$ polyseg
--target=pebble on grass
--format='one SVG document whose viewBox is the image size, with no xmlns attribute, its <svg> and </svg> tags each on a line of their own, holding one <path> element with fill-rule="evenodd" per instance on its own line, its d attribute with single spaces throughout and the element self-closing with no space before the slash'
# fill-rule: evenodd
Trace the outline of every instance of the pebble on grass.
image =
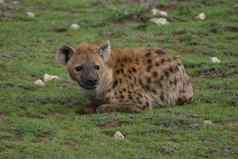
<svg viewBox="0 0 238 159">
<path fill-rule="evenodd" d="M 35 81 L 34 82 L 35 85 L 40 87 L 44 87 L 45 85 L 44 81 L 43 81 L 40 79 L 39 79 Z"/>
<path fill-rule="evenodd" d="M 13 4 L 17 5 L 18 3 L 19 5 L 19 1 L 13 1 Z"/>
<path fill-rule="evenodd" d="M 54 75 L 50 75 L 46 73 L 46 75 L 45 73 L 43 78 L 44 82 L 46 82 L 54 80 L 58 80 L 60 78 L 58 76 Z"/>
<path fill-rule="evenodd" d="M 165 25 L 169 24 L 169 23 L 166 18 L 154 18 L 150 19 L 150 21 L 158 25 Z"/>
<path fill-rule="evenodd" d="M 32 12 L 26 12 L 26 15 L 31 18 L 34 18 L 35 16 L 36 15 Z"/>
<path fill-rule="evenodd" d="M 169 14 L 165 11 L 160 10 L 155 8 L 154 8 L 150 11 L 153 13 L 151 14 L 155 16 L 157 15 L 164 16 L 162 17 L 167 17 L 168 15 Z"/>
<path fill-rule="evenodd" d="M 113 137 L 115 138 L 113 139 L 120 140 L 124 140 L 125 138 L 125 137 L 120 131 L 116 131 Z"/>
<path fill-rule="evenodd" d="M 210 61 L 213 63 L 221 63 L 221 60 L 216 57 L 210 57 Z"/>
<path fill-rule="evenodd" d="M 81 27 L 77 24 L 71 24 L 70 28 L 74 30 L 77 30 Z"/>
<path fill-rule="evenodd" d="M 202 20 L 202 21 L 207 19 L 207 17 L 205 13 L 203 12 L 201 13 L 195 17 L 197 20 Z"/>
<path fill-rule="evenodd" d="M 213 122 L 210 120 L 204 120 L 203 124 L 204 122 L 204 125 L 213 125 Z"/>
</svg>

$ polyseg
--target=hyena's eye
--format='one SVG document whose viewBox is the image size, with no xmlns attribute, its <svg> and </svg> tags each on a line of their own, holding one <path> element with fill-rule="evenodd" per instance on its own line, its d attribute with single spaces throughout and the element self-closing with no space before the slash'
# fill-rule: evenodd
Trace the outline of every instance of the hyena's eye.
<svg viewBox="0 0 238 159">
<path fill-rule="evenodd" d="M 80 66 L 75 67 L 75 69 L 77 72 L 81 71 L 83 67 L 81 66 L 83 65 L 78 65 Z"/>
<path fill-rule="evenodd" d="M 100 68 L 100 66 L 98 65 L 96 65 L 94 66 L 96 70 L 99 70 Z"/>
</svg>

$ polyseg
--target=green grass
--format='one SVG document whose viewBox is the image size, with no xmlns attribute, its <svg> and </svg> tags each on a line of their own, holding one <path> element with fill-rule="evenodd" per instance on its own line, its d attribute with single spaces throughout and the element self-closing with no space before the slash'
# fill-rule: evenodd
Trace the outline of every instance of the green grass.
<svg viewBox="0 0 238 159">
<path fill-rule="evenodd" d="M 14 6 L 11 1 L 6 0 L 11 9 L 5 9 L 6 16 L 0 18 L 0 153 L 0 158 L 9 159 L 100 159 L 119 159 L 123 158 L 130 159 L 193 159 L 197 158 L 238 159 L 238 13 L 237 0 L 213 0 L 179 1 L 175 9 L 168 10 L 169 15 L 176 18 L 167 26 L 157 26 L 151 23 L 127 19 L 129 14 L 143 12 L 143 7 L 127 5 L 121 1 L 114 1 L 106 5 L 96 0 L 21 0 L 19 4 Z M 114 47 L 127 47 L 148 46 L 164 48 L 174 55 L 178 55 L 182 58 L 187 70 L 192 77 L 195 95 L 193 103 L 188 105 L 169 108 L 156 108 L 152 111 L 138 114 L 130 114 L 120 113 L 83 115 L 79 113 L 81 109 L 87 101 L 80 92 L 77 85 L 70 82 L 66 71 L 54 62 L 55 50 L 66 43 L 76 47 L 80 42 L 102 42 L 109 39 Z M 39 88 L 33 84 L 35 80 L 42 77 L 45 73 L 54 74 L 59 76 L 65 80 L 48 82 L 46 87 Z M 192 18 L 201 12 L 205 12 L 209 18 L 204 21 L 197 21 Z M 120 131 L 127 137 L 121 141 L 114 140 L 113 135 L 116 131 Z M 77 32 L 68 29 L 71 23 L 79 23 L 81 27 Z M 223 61 L 219 64 L 212 64 L 208 58 L 215 56 Z M 29 18 L 25 14 L 29 10 L 36 14 L 36 18 Z M 160 5 L 165 6 L 169 4 L 169 0 L 163 0 Z M 210 125 L 204 124 L 205 119 L 214 123 Z M 63 32 L 58 31 L 65 28 Z M 1 5 L 0 10 L 4 9 Z"/>
</svg>

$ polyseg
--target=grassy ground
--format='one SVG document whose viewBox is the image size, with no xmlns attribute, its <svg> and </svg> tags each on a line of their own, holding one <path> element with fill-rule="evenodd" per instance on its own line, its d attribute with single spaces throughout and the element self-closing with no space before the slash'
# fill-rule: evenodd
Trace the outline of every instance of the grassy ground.
<svg viewBox="0 0 238 159">
<path fill-rule="evenodd" d="M 157 158 L 166 159 L 188 159 L 199 158 L 238 159 L 238 5 L 237 0 L 198 0 L 194 1 L 184 0 L 179 1 L 177 5 L 169 5 L 170 0 L 161 0 L 161 7 L 167 9 L 172 21 L 168 26 L 160 26 L 147 22 L 146 18 L 142 21 L 127 15 L 140 13 L 144 9 L 138 6 L 131 6 L 115 1 L 106 5 L 97 0 L 22 0 L 17 4 L 6 0 L 5 5 L 0 4 L 0 97 L 0 159 L 79 159 L 119 159 L 123 158 L 132 159 L 153 159 Z M 110 39 L 114 47 L 126 47 L 147 46 L 160 47 L 170 50 L 171 54 L 180 55 L 189 73 L 192 77 L 195 91 L 195 97 L 193 103 L 182 107 L 156 109 L 152 111 L 139 114 L 126 114 L 120 113 L 85 115 L 78 113 L 86 101 L 80 94 L 77 85 L 70 83 L 66 71 L 61 67 L 55 64 L 54 58 L 55 50 L 64 44 L 70 44 L 76 47 L 81 41 L 94 42 L 100 42 Z M 33 84 L 34 80 L 42 77 L 46 73 L 58 75 L 65 80 L 49 82 L 46 87 L 39 88 Z M 112 138 L 114 132 L 118 130 L 125 134 L 127 140 L 119 141 Z M 197 21 L 192 18 L 201 12 L 205 12 L 209 18 L 204 21 Z M 68 29 L 71 23 L 79 23 L 81 27 L 77 32 Z M 223 61 L 219 64 L 212 64 L 208 58 L 213 56 L 217 57 Z M 36 14 L 36 18 L 29 18 L 25 14 L 29 10 Z M 214 124 L 209 124 L 210 120 Z"/>
</svg>

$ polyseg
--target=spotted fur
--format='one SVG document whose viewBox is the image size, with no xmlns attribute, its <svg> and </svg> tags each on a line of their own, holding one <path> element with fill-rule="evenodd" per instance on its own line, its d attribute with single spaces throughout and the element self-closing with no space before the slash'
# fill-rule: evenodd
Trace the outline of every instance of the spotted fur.
<svg viewBox="0 0 238 159">
<path fill-rule="evenodd" d="M 100 46 L 91 44 L 82 44 L 76 50 L 66 66 L 67 66 L 72 79 L 78 81 L 79 79 L 75 78 L 75 74 L 73 70 L 75 63 L 79 64 L 81 60 L 86 62 L 90 61 L 99 64 L 101 67 L 99 75 L 100 81 L 95 90 L 95 99 L 102 101 L 103 104 L 97 108 L 97 112 L 110 112 L 115 111 L 136 112 L 140 112 L 147 109 L 150 109 L 154 106 L 166 106 L 179 105 L 191 102 L 193 95 L 193 90 L 191 80 L 185 71 L 184 67 L 179 59 L 169 57 L 167 53 L 161 49 L 155 48 L 156 49 L 148 48 L 115 48 L 110 50 L 110 55 L 106 61 L 99 57 Z M 84 59 L 82 58 L 87 55 L 92 58 Z"/>
</svg>

